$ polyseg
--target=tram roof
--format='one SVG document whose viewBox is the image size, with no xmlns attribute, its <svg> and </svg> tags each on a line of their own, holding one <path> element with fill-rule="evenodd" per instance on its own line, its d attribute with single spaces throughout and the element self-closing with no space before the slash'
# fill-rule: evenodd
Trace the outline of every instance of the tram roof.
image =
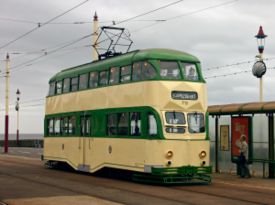
<svg viewBox="0 0 275 205">
<path fill-rule="evenodd" d="M 233 104 L 213 105 L 208 107 L 209 116 L 210 115 L 224 115 L 243 114 L 253 114 L 270 113 L 274 113 L 275 111 L 275 101 L 271 101 L 269 102 L 253 102 L 247 103 Z"/>
<path fill-rule="evenodd" d="M 145 49 L 143 50 L 137 50 L 120 55 L 84 64 L 66 69 L 59 72 L 50 79 L 50 82 L 55 81 L 62 80 L 62 79 L 75 76 L 77 74 L 81 74 L 89 72 L 94 70 L 96 71 L 101 70 L 105 70 L 111 67 L 130 65 L 133 62 L 140 61 L 148 59 L 169 60 L 178 60 L 188 62 L 199 62 L 198 58 L 192 55 L 185 52 L 175 50 L 167 49 Z"/>
</svg>

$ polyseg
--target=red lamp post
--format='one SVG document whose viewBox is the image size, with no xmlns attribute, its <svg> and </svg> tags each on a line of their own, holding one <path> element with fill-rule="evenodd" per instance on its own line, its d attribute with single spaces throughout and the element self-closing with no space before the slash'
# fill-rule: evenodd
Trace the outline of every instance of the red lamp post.
<svg viewBox="0 0 275 205">
<path fill-rule="evenodd" d="M 17 97 L 15 109 L 17 112 L 17 125 L 16 140 L 17 146 L 19 146 L 19 108 L 20 94 L 21 94 L 19 89 L 17 89 L 16 94 Z"/>
</svg>

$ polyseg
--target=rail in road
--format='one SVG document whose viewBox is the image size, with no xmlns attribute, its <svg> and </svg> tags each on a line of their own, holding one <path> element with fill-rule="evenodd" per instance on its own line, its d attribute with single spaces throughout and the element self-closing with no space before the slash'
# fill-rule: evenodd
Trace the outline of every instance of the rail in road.
<svg viewBox="0 0 275 205">
<path fill-rule="evenodd" d="M 39 159 L 25 157 L 0 154 L 0 201 L 9 205 L 61 204 L 92 204 L 124 204 L 176 204 L 212 204 L 275 204 L 275 181 L 261 178 L 240 179 L 236 176 L 226 175 L 214 175 L 213 183 L 209 185 L 175 186 L 168 187 L 147 185 L 112 178 L 102 177 L 67 170 L 49 169 L 44 168 L 43 164 Z"/>
</svg>

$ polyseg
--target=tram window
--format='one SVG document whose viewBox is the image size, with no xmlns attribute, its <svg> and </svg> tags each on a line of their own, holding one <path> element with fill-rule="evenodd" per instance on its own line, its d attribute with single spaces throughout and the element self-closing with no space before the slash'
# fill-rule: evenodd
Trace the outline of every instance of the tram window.
<svg viewBox="0 0 275 205">
<path fill-rule="evenodd" d="M 129 120 L 129 113 L 119 113 L 118 116 L 118 135 L 128 135 L 128 128 L 129 124 L 128 126 Z"/>
<path fill-rule="evenodd" d="M 122 83 L 129 82 L 131 79 L 131 66 L 123 66 L 125 67 L 121 67 L 121 71 L 120 82 Z"/>
<path fill-rule="evenodd" d="M 180 70 L 178 66 L 177 62 L 169 61 L 160 61 L 160 76 L 165 79 L 180 79 Z"/>
<path fill-rule="evenodd" d="M 70 90 L 70 78 L 66 78 L 65 80 L 64 78 L 63 87 L 63 93 L 68 93 Z"/>
<path fill-rule="evenodd" d="M 49 94 L 49 96 L 53 96 L 55 93 L 55 82 L 51 82 L 53 83 L 50 83 Z"/>
<path fill-rule="evenodd" d="M 132 136 L 140 136 L 141 134 L 141 114 L 138 112 L 134 112 L 130 113 L 130 127 L 131 125 L 130 134 Z"/>
<path fill-rule="evenodd" d="M 54 120 L 53 119 L 49 119 L 48 122 L 48 133 L 49 135 L 53 135 L 54 133 Z"/>
<path fill-rule="evenodd" d="M 133 64 L 132 79 L 134 81 L 140 81 L 142 79 L 141 68 L 141 63 L 135 63 Z"/>
<path fill-rule="evenodd" d="M 119 69 L 120 68 L 114 67 L 110 69 L 110 75 L 109 84 L 115 84 L 119 83 Z"/>
<path fill-rule="evenodd" d="M 185 118 L 184 114 L 180 112 L 175 112 L 176 111 L 172 112 L 167 112 L 165 113 L 166 123 L 171 124 L 185 124 L 186 122 L 185 123 Z"/>
<path fill-rule="evenodd" d="M 68 131 L 69 127 L 68 122 L 68 117 L 64 117 L 63 120 L 63 122 L 61 126 L 62 128 L 62 134 L 65 135 L 69 133 Z"/>
<path fill-rule="evenodd" d="M 202 113 L 189 113 L 187 116 L 188 123 L 188 127 L 189 133 L 201 133 L 205 131 L 205 127 L 204 116 Z"/>
<path fill-rule="evenodd" d="M 81 76 L 80 74 L 79 81 L 79 90 L 82 90 L 87 88 L 88 84 L 88 74 L 82 74 Z"/>
<path fill-rule="evenodd" d="M 91 72 L 90 75 L 90 79 L 89 86 L 90 88 L 94 88 L 98 86 L 98 72 Z"/>
<path fill-rule="evenodd" d="M 189 63 L 182 63 L 182 67 L 183 71 L 182 73 L 184 73 L 184 79 L 189 80 L 191 80 L 195 81 L 199 79 L 198 76 L 198 75 L 195 64 Z"/>
<path fill-rule="evenodd" d="M 59 135 L 61 132 L 60 133 L 61 129 L 60 131 L 61 126 L 60 122 L 60 118 L 56 118 L 54 122 L 54 131 L 55 135 Z"/>
<path fill-rule="evenodd" d="M 183 127 L 177 127 L 167 126 L 165 130 L 166 130 L 167 133 L 185 133 L 185 128 Z"/>
<path fill-rule="evenodd" d="M 71 78 L 71 91 L 74 92 L 72 91 L 77 91 L 78 89 L 78 77 L 73 77 L 75 78 Z"/>
<path fill-rule="evenodd" d="M 69 117 L 68 120 L 68 134 L 75 134 L 76 123 L 76 119 L 73 115 L 73 117 Z"/>
<path fill-rule="evenodd" d="M 58 81 L 56 84 L 56 94 L 61 94 L 62 92 L 62 81 Z"/>
<path fill-rule="evenodd" d="M 90 135 L 90 124 L 91 126 L 90 120 L 90 116 L 82 116 L 81 119 L 81 136 L 86 136 Z"/>
<path fill-rule="evenodd" d="M 107 128 L 107 132 L 109 136 L 112 135 L 117 135 L 117 114 L 110 114 L 108 115 Z"/>
<path fill-rule="evenodd" d="M 101 85 L 107 85 L 108 83 L 108 72 L 106 71 L 101 71 L 99 75 L 99 85 L 103 86 Z"/>
<path fill-rule="evenodd" d="M 147 79 L 151 79 L 155 77 L 156 76 L 156 72 L 154 67 L 149 63 L 147 62 L 143 62 L 142 65 L 142 76 L 143 74 L 142 78 L 143 80 Z"/>
<path fill-rule="evenodd" d="M 156 135 L 157 133 L 157 124 L 155 116 L 151 113 L 149 113 L 148 116 L 148 123 L 149 123 L 148 127 L 148 131 L 149 135 Z"/>
</svg>

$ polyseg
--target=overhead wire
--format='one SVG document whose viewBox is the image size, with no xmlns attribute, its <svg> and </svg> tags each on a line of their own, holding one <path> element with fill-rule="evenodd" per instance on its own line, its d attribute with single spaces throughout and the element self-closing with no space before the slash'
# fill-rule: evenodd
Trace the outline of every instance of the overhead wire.
<svg viewBox="0 0 275 205">
<path fill-rule="evenodd" d="M 240 74 L 252 72 L 251 68 L 250 70 L 241 71 L 237 72 L 229 73 L 219 75 L 207 76 L 203 78 L 205 79 L 215 78 L 224 77 L 231 76 Z M 271 68 L 266 68 L 269 69 L 275 69 L 275 67 L 269 67 Z"/>
<path fill-rule="evenodd" d="M 150 25 L 145 26 L 132 31 L 132 33 L 134 32 L 138 32 L 145 29 L 149 28 L 156 25 L 160 23 L 163 23 L 168 21 L 175 20 L 175 19 L 187 16 L 189 16 L 199 13 L 216 8 L 220 7 L 237 2 L 238 1 L 240 0 L 232 0 L 230 1 L 229 1 L 222 3 L 207 7 L 193 11 L 189 12 L 183 14 L 168 18 L 164 19 L 161 20 L 163 21 L 156 22 Z"/>
<path fill-rule="evenodd" d="M 95 34 L 95 32 L 92 33 L 72 41 L 69 43 L 59 47 L 51 51 L 45 51 L 45 53 L 37 57 L 27 61 L 11 67 L 11 70 L 18 69 L 19 69 L 19 67 L 29 64 L 42 58 L 58 51 L 63 49 L 64 48 L 74 44 L 91 36 Z M 178 0 L 162 6 L 160 7 L 149 11 L 132 17 L 122 20 L 116 23 L 116 25 L 127 22 L 139 17 L 147 15 L 160 10 L 179 3 L 185 0 Z M 85 0 L 87 1 L 82 2 L 82 4 L 83 4 L 90 0 Z M 48 24 L 49 22 L 50 21 L 45 22 Z M 3 75 L 0 77 L 4 77 Z M 1 50 L 1 46 L 0 48 Z"/>
<path fill-rule="evenodd" d="M 44 26 L 66 14 L 77 8 L 81 6 L 91 0 L 86 0 L 82 2 L 60 14 L 52 18 L 45 22 L 40 24 L 40 23 L 34 28 L 27 32 L 8 42 L 0 46 L 0 49 L 2 49 L 15 42 L 21 39 L 35 31 Z"/>
</svg>

